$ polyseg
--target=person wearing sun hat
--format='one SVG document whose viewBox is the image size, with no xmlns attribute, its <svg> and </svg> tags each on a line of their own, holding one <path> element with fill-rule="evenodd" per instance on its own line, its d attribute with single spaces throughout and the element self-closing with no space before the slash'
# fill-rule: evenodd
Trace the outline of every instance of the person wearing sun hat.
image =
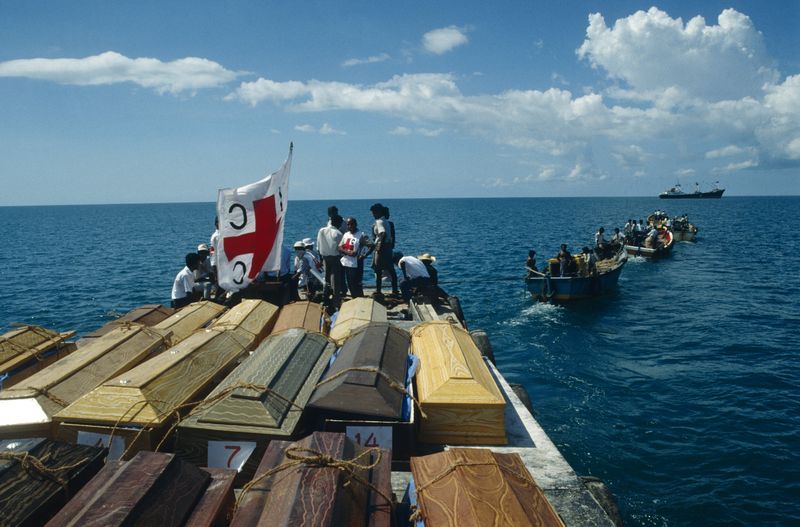
<svg viewBox="0 0 800 527">
<path fill-rule="evenodd" d="M 431 285 L 436 286 L 438 285 L 438 271 L 434 268 L 432 264 L 436 262 L 436 257 L 431 255 L 428 253 L 423 253 L 417 257 L 425 266 L 430 278 Z"/>
</svg>

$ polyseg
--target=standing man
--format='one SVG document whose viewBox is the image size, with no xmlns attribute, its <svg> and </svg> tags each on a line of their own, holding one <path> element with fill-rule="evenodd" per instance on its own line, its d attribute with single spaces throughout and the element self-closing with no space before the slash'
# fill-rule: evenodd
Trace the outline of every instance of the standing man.
<svg viewBox="0 0 800 527">
<path fill-rule="evenodd" d="M 383 272 L 388 273 L 391 278 L 392 284 L 392 294 L 396 296 L 399 294 L 397 283 L 397 277 L 392 260 L 392 255 L 394 247 L 394 240 L 391 235 L 391 227 L 387 228 L 385 216 L 385 209 L 381 203 L 375 203 L 369 208 L 375 220 L 372 227 L 373 239 L 373 244 L 367 255 L 374 251 L 372 266 L 376 276 L 376 296 L 381 297 Z"/>
<path fill-rule="evenodd" d="M 328 224 L 319 230 L 317 238 L 317 248 L 323 261 L 325 272 L 325 281 L 324 296 L 325 302 L 329 304 L 329 308 L 334 310 L 338 307 L 340 299 L 341 283 L 343 276 L 339 250 L 339 244 L 342 238 L 342 233 L 340 229 L 343 222 L 342 217 L 337 214 L 332 216 Z M 328 300 L 332 294 L 333 300 L 332 306 Z"/>
<path fill-rule="evenodd" d="M 185 306 L 192 302 L 195 297 L 193 290 L 195 284 L 194 275 L 194 271 L 198 269 L 200 259 L 197 253 L 188 253 L 185 257 L 185 267 L 175 276 L 171 294 L 171 307 L 177 309 Z"/>
<path fill-rule="evenodd" d="M 342 237 L 339 246 L 340 251 L 343 255 L 340 260 L 343 268 L 348 288 L 352 298 L 363 296 L 362 272 L 364 268 L 359 266 L 359 260 L 363 260 L 363 256 L 360 255 L 362 244 L 366 236 L 363 232 L 358 231 L 356 218 L 349 217 L 345 222 L 347 230 Z"/>
</svg>

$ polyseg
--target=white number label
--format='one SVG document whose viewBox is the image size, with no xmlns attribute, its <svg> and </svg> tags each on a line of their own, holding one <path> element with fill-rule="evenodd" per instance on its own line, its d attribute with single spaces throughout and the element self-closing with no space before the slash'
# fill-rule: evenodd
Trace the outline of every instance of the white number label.
<svg viewBox="0 0 800 527">
<path fill-rule="evenodd" d="M 392 427 L 350 426 L 346 427 L 346 435 L 361 446 L 369 448 L 374 447 L 390 450 L 392 449 Z"/>
<path fill-rule="evenodd" d="M 77 444 L 98 447 L 104 447 L 109 449 L 108 460 L 116 460 L 120 459 L 125 450 L 125 441 L 123 437 L 118 436 L 114 436 L 110 449 L 109 444 L 110 434 L 104 434 L 82 431 L 78 431 Z"/>
<path fill-rule="evenodd" d="M 252 454 L 256 447 L 256 442 L 215 441 L 208 441 L 208 462 L 206 466 L 216 468 L 227 468 L 241 471 L 243 466 Z"/>
</svg>

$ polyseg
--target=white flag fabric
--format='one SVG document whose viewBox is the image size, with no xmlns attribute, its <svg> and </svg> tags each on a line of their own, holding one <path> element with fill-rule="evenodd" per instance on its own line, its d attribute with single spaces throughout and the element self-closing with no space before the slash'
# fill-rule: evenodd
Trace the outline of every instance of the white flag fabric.
<svg viewBox="0 0 800 527">
<path fill-rule="evenodd" d="M 218 190 L 217 213 L 219 221 L 219 241 L 216 249 L 218 281 L 221 287 L 228 291 L 238 291 L 251 283 L 261 271 L 276 271 L 280 270 L 284 221 L 288 203 L 288 179 L 291 167 L 293 145 L 290 143 L 289 156 L 281 168 L 260 181 L 238 188 Z"/>
</svg>

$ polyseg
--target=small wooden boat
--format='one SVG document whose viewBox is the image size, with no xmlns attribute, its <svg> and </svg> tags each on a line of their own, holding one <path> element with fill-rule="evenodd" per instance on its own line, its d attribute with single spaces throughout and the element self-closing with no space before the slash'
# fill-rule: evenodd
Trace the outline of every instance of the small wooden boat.
<svg viewBox="0 0 800 527">
<path fill-rule="evenodd" d="M 686 214 L 672 219 L 672 232 L 675 241 L 694 241 L 696 235 L 699 229 L 696 226 L 689 222 L 688 217 Z"/>
<path fill-rule="evenodd" d="M 659 230 L 657 247 L 648 247 L 641 242 L 640 244 L 635 244 L 630 239 L 626 240 L 625 249 L 628 255 L 637 256 L 654 259 L 668 256 L 671 252 L 674 240 L 674 236 L 672 232 L 667 229 Z"/>
<path fill-rule="evenodd" d="M 550 266 L 545 273 L 530 274 L 526 279 L 526 286 L 535 299 L 543 301 L 562 302 L 590 298 L 606 294 L 616 289 L 618 280 L 622 270 L 627 260 L 627 253 L 621 248 L 609 258 L 598 260 L 596 264 L 597 272 L 592 275 L 580 270 L 575 276 L 559 276 L 558 261 L 550 262 Z M 575 256 L 574 258 L 582 261 L 582 256 Z"/>
</svg>

